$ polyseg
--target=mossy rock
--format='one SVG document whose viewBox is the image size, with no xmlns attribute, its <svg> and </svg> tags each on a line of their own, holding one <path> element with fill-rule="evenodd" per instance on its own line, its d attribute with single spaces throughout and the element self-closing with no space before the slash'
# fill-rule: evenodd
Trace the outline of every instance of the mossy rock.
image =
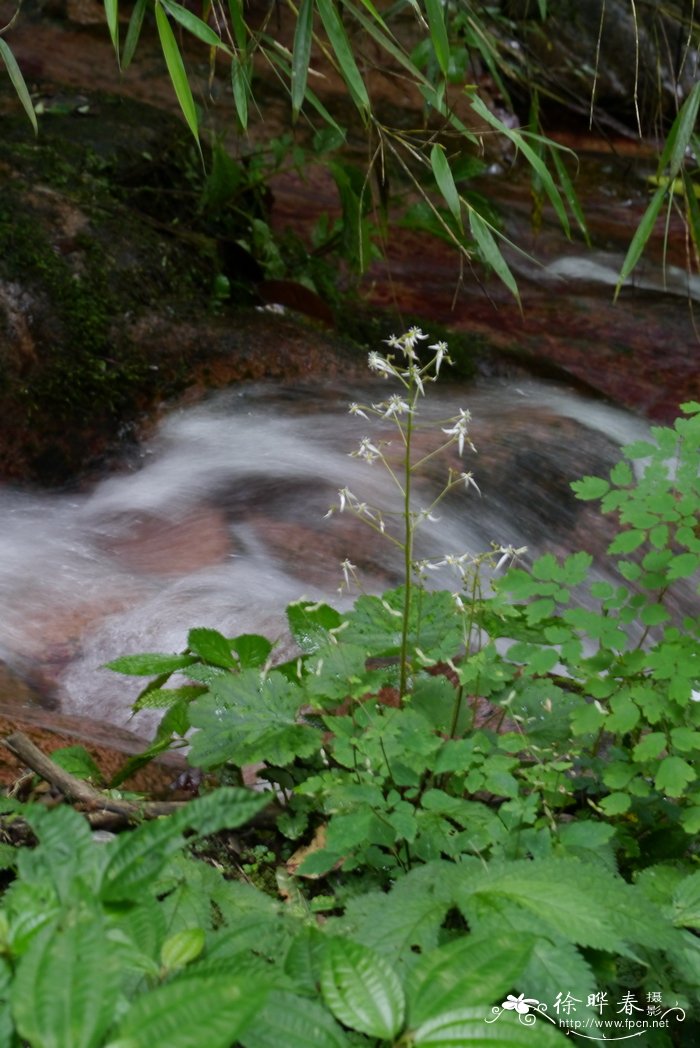
<svg viewBox="0 0 700 1048">
<path fill-rule="evenodd" d="M 167 396 L 186 382 L 188 363 L 175 343 L 152 359 L 144 352 L 144 332 L 166 320 L 172 330 L 198 313 L 206 316 L 219 263 L 216 239 L 197 228 L 198 156 L 192 137 L 178 120 L 142 103 L 95 96 L 83 116 L 66 103 L 41 119 L 40 135 L 35 139 L 25 118 L 4 115 L 0 147 L 0 235 L 4 249 L 0 255 L 0 474 L 59 484 L 100 454 L 124 424 L 158 397 Z"/>
</svg>

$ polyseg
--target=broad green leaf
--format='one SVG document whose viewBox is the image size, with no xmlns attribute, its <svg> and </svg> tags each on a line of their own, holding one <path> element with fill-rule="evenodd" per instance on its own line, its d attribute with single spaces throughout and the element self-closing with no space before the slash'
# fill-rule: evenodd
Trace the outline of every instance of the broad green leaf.
<svg viewBox="0 0 700 1048">
<path fill-rule="evenodd" d="M 513 1011 L 502 1011 L 496 1018 L 489 1008 L 476 1008 L 468 1007 L 458 1009 L 429 1020 L 412 1032 L 412 1044 L 419 1048 L 534 1048 L 562 1048 L 570 1043 L 559 1030 L 542 1017 L 537 1019 L 534 1032 L 531 1024 L 521 1025 Z"/>
<path fill-rule="evenodd" d="M 136 0 L 129 20 L 122 58 L 122 70 L 126 70 L 132 61 L 139 39 L 148 1 L 149 0 Z"/>
<path fill-rule="evenodd" d="M 193 961 L 201 954 L 205 944 L 205 934 L 203 929 L 199 927 L 191 927 L 179 931 L 168 937 L 162 945 L 160 955 L 161 963 L 165 969 L 171 972 L 184 967 Z"/>
<path fill-rule="evenodd" d="M 614 300 L 616 302 L 623 285 L 637 264 L 649 238 L 652 233 L 667 191 L 667 186 L 661 186 L 655 193 L 636 229 L 621 268 L 614 294 Z"/>
<path fill-rule="evenodd" d="M 120 985 L 105 928 L 98 912 L 87 913 L 80 919 L 66 919 L 63 926 L 55 926 L 39 934 L 19 962 L 12 990 L 12 1010 L 21 1036 L 35 1048 L 96 1048 L 103 1043 L 103 1035 L 112 1023 Z"/>
<path fill-rule="evenodd" d="M 313 26 L 314 0 L 301 0 L 294 37 L 291 85 L 292 111 L 293 122 L 297 119 L 306 91 L 306 86 L 309 68 Z"/>
<path fill-rule="evenodd" d="M 194 101 L 182 58 L 177 43 L 161 0 L 156 0 L 155 10 L 158 33 L 169 74 L 183 115 L 199 147 L 198 118 Z"/>
<path fill-rule="evenodd" d="M 519 984 L 536 939 L 526 935 L 518 936 L 517 940 L 507 936 L 480 938 L 470 935 L 425 954 L 411 973 L 407 993 L 409 1008 L 409 1024 L 414 1027 L 462 1006 L 466 1000 L 472 1007 L 491 1004 L 515 985 Z"/>
<path fill-rule="evenodd" d="M 158 0 L 170 15 L 189 32 L 208 46 L 216 48 L 231 53 L 219 35 L 206 23 L 189 10 L 172 0 Z"/>
<path fill-rule="evenodd" d="M 242 787 L 221 787 L 211 792 L 195 798 L 170 817 L 170 822 L 175 823 L 180 830 L 192 830 L 199 836 L 207 836 L 225 829 L 234 829 L 246 823 L 256 814 L 269 804 L 273 797 L 271 793 L 260 792 Z"/>
<path fill-rule="evenodd" d="M 672 557 L 668 571 L 668 579 L 673 580 L 689 577 L 695 573 L 700 566 L 700 555 L 693 553 L 685 553 Z"/>
<path fill-rule="evenodd" d="M 444 15 L 442 0 L 425 0 L 425 7 L 431 39 L 438 63 L 443 74 L 447 76 L 450 60 L 450 49 Z"/>
<path fill-rule="evenodd" d="M 499 248 L 488 224 L 474 209 L 470 207 L 469 212 L 470 229 L 479 248 L 485 262 L 489 265 L 519 303 L 519 293 L 515 279 Z"/>
<path fill-rule="evenodd" d="M 55 763 L 74 776 L 81 779 L 91 780 L 97 783 L 101 782 L 102 778 L 101 772 L 90 753 L 81 745 L 59 748 L 51 753 L 51 760 Z"/>
<path fill-rule="evenodd" d="M 308 601 L 299 601 L 288 605 L 286 611 L 289 627 L 293 637 L 300 649 L 305 653 L 313 653 L 328 644 L 330 631 L 339 627 L 343 621 L 339 612 L 327 604 L 314 604 Z"/>
<path fill-rule="evenodd" d="M 192 665 L 196 660 L 193 656 L 186 654 L 149 654 L 145 653 L 120 657 L 105 664 L 105 668 L 128 675 L 143 676 L 151 676 L 164 673 L 168 674 Z"/>
<path fill-rule="evenodd" d="M 578 499 L 583 500 L 597 500 L 602 498 L 610 489 L 610 485 L 608 481 L 602 478 L 588 476 L 576 481 L 572 482 L 571 486 Z"/>
<path fill-rule="evenodd" d="M 351 46 L 335 6 L 333 0 L 317 0 L 318 10 L 326 32 L 338 62 L 341 72 L 356 106 L 362 114 L 367 114 L 371 108 L 369 99 L 363 79 L 356 65 Z"/>
<path fill-rule="evenodd" d="M 399 978 L 390 964 L 368 947 L 347 939 L 333 938 L 327 942 L 321 977 L 321 990 L 325 1003 L 339 1021 L 351 1029 L 376 1037 L 389 1040 L 395 1037 L 403 1025 L 405 1009 L 405 999 Z"/>
<path fill-rule="evenodd" d="M 445 154 L 443 147 L 436 143 L 432 147 L 430 155 L 430 161 L 434 177 L 439 189 L 460 229 L 463 229 L 460 198 L 454 180 L 450 166 Z"/>
<path fill-rule="evenodd" d="M 667 745 L 667 740 L 665 732 L 652 732 L 643 736 L 639 742 L 634 746 L 633 753 L 633 757 L 635 761 L 640 762 L 657 758 Z"/>
<path fill-rule="evenodd" d="M 174 819 L 143 824 L 129 834 L 124 834 L 105 845 L 108 858 L 102 873 L 99 895 L 103 902 L 129 901 L 142 893 L 152 891 L 156 879 L 163 868 L 169 856 L 183 846 L 184 840 Z"/>
<path fill-rule="evenodd" d="M 190 630 L 188 634 L 188 647 L 192 653 L 198 656 L 205 661 L 225 669 L 234 668 L 238 665 L 231 652 L 232 643 L 216 630 L 207 628 L 196 628 Z"/>
<path fill-rule="evenodd" d="M 171 1048 L 228 1048 L 238 1040 L 240 1035 L 264 1004 L 268 989 L 261 981 L 238 976 L 232 972 L 197 976 L 191 970 L 169 982 L 139 996 L 124 1017 L 117 1031 L 117 1038 L 136 1048 L 153 1048 L 159 1046 Z"/>
<path fill-rule="evenodd" d="M 688 762 L 677 756 L 669 756 L 662 760 L 657 771 L 654 782 L 656 788 L 670 797 L 680 797 L 688 785 L 697 781 L 697 772 Z"/>
<path fill-rule="evenodd" d="M 274 647 L 269 640 L 263 636 L 255 634 L 243 634 L 231 639 L 230 644 L 238 656 L 240 663 L 241 669 L 250 669 L 263 667 Z"/>
<path fill-rule="evenodd" d="M 674 890 L 672 903 L 674 924 L 679 927 L 687 927 L 700 929 L 700 870 L 681 880 Z"/>
<path fill-rule="evenodd" d="M 19 99 L 36 133 L 38 132 L 37 117 L 23 76 L 15 58 L 9 46 L 4 39 L 0 36 L 0 55 L 6 67 L 11 81 Z"/>
<path fill-rule="evenodd" d="M 103 0 L 107 24 L 110 35 L 117 59 L 117 64 L 119 64 L 120 58 L 118 13 L 118 0 Z"/>
<path fill-rule="evenodd" d="M 255 1017 L 241 1039 L 244 1048 L 332 1048 L 349 1048 L 350 1043 L 345 1033 L 324 1007 L 317 1001 L 285 991 L 273 990 L 264 1006 Z"/>
<path fill-rule="evenodd" d="M 145 691 L 137 698 L 132 707 L 133 711 L 137 712 L 143 709 L 160 709 L 171 708 L 182 703 L 188 703 L 206 691 L 205 685 L 185 685 L 178 688 L 156 688 Z"/>
</svg>

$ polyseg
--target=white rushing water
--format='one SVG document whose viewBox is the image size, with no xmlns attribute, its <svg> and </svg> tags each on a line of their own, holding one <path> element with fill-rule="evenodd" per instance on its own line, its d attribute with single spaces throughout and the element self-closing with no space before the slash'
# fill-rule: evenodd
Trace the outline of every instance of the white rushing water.
<svg viewBox="0 0 700 1048">
<path fill-rule="evenodd" d="M 91 491 L 77 495 L 34 493 L 5 489 L 0 494 L 0 655 L 10 666 L 35 678 L 38 669 L 63 709 L 126 725 L 139 684 L 100 668 L 106 661 L 128 652 L 181 650 L 191 626 L 211 626 L 229 635 L 255 631 L 284 636 L 284 605 L 302 596 L 337 600 L 341 561 L 347 557 L 358 566 L 367 590 L 375 590 L 398 580 L 398 565 L 389 545 L 345 516 L 323 517 L 345 485 L 360 497 L 383 506 L 397 500 L 392 484 L 377 464 L 371 466 L 347 456 L 363 436 L 376 435 L 370 424 L 347 413 L 348 402 L 377 400 L 387 395 L 387 386 L 378 381 L 373 387 L 308 389 L 253 385 L 218 394 L 197 407 L 172 411 L 129 469 L 101 480 Z M 568 482 L 584 474 L 605 472 L 618 457 L 617 447 L 648 432 L 644 423 L 628 414 L 553 385 L 529 381 L 517 388 L 496 381 L 433 393 L 426 403 L 426 414 L 444 418 L 467 406 L 473 414 L 472 435 L 479 454 L 465 454 L 464 469 L 472 470 L 483 495 L 462 492 L 438 508 L 439 523 L 426 526 L 419 553 L 432 556 L 488 549 L 492 541 L 560 553 L 579 546 L 589 533 L 589 518 L 578 519 L 582 506 L 567 496 Z M 445 476 L 437 462 L 417 492 L 422 505 Z M 154 720 L 147 718 L 131 725 L 147 732 Z"/>
</svg>

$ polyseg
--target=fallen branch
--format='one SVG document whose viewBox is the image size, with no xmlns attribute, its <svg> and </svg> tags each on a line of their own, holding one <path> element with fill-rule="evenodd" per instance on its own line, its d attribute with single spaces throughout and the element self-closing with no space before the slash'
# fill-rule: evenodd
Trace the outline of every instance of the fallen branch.
<svg viewBox="0 0 700 1048">
<path fill-rule="evenodd" d="M 15 732 L 0 741 L 11 752 L 34 773 L 54 787 L 71 803 L 79 806 L 85 811 L 86 817 L 93 826 L 116 828 L 120 825 L 130 824 L 173 814 L 187 805 L 188 801 L 132 801 L 110 797 L 69 773 L 51 760 L 22 732 Z M 250 825 L 269 825 L 274 822 L 276 812 L 266 809 L 250 819 Z"/>
</svg>

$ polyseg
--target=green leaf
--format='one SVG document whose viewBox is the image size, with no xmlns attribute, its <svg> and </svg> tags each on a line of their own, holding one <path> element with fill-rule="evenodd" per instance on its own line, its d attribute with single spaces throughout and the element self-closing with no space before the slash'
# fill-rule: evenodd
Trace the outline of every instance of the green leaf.
<svg viewBox="0 0 700 1048">
<path fill-rule="evenodd" d="M 675 888 L 672 901 L 674 925 L 678 927 L 687 927 L 700 929 L 700 871 L 697 871 L 685 878 Z"/>
<path fill-rule="evenodd" d="M 157 1045 L 173 1048 L 230 1048 L 264 1004 L 269 989 L 260 981 L 230 973 L 197 976 L 190 970 L 182 976 L 139 996 L 122 1021 L 117 1032 L 117 1037 L 134 1048 L 153 1048 Z"/>
<path fill-rule="evenodd" d="M 666 747 L 667 743 L 667 739 L 664 732 L 650 732 L 642 737 L 640 741 L 634 746 L 633 753 L 633 759 L 638 762 L 642 762 L 648 760 L 657 758 Z"/>
<path fill-rule="evenodd" d="M 450 60 L 450 49 L 441 0 L 425 0 L 425 7 L 431 39 L 437 60 L 443 75 L 447 76 Z"/>
<path fill-rule="evenodd" d="M 667 169 L 669 183 L 677 176 L 684 163 L 691 136 L 695 130 L 700 104 L 700 82 L 696 82 L 693 86 L 675 118 L 666 138 L 665 145 L 659 160 L 658 171 L 659 176 Z"/>
<path fill-rule="evenodd" d="M 631 798 L 629 794 L 622 792 L 616 792 L 610 794 L 599 802 L 599 806 L 607 816 L 613 816 L 625 813 L 631 808 Z"/>
<path fill-rule="evenodd" d="M 86 913 L 79 919 L 67 919 L 64 926 L 45 929 L 32 942 L 19 963 L 12 989 L 12 1010 L 21 1036 L 35 1048 L 96 1048 L 103 1043 L 103 1036 L 113 1020 L 119 989 L 119 980 L 105 927 L 98 911 Z"/>
<path fill-rule="evenodd" d="M 292 110 L 293 121 L 296 121 L 305 96 L 310 59 L 313 25 L 314 0 L 302 0 L 299 10 L 295 31 L 293 51 L 291 86 Z"/>
<path fill-rule="evenodd" d="M 480 938 L 470 935 L 429 952 L 421 959 L 411 973 L 407 992 L 410 1026 L 416 1026 L 460 1007 L 467 999 L 471 1006 L 488 1005 L 520 982 L 535 941 L 534 937 L 520 936 L 515 941 L 507 936 Z"/>
<path fill-rule="evenodd" d="M 670 797 L 679 797 L 684 793 L 686 786 L 697 781 L 697 773 L 690 764 L 678 756 L 669 756 L 662 760 L 657 771 L 654 782 L 656 788 Z"/>
<path fill-rule="evenodd" d="M 531 1025 L 520 1025 L 513 1012 L 502 1011 L 495 1020 L 490 1009 L 466 1007 L 458 1009 L 429 1020 L 412 1032 L 412 1044 L 419 1048 L 515 1048 L 533 1048 L 533 1043 L 539 1048 L 564 1048 L 569 1042 L 558 1030 L 543 1019 L 539 1020 L 534 1034 Z"/>
<path fill-rule="evenodd" d="M 581 500 L 597 500 L 602 498 L 610 489 L 610 485 L 608 481 L 602 478 L 587 476 L 578 481 L 574 481 L 571 486 L 575 493 L 577 498 Z"/>
<path fill-rule="evenodd" d="M 89 780 L 99 784 L 102 780 L 102 773 L 89 752 L 81 745 L 59 748 L 51 753 L 51 760 L 69 773 L 77 778 Z"/>
<path fill-rule="evenodd" d="M 515 279 L 499 248 L 488 224 L 475 209 L 470 207 L 469 212 L 470 229 L 485 261 L 493 270 L 512 294 L 519 302 L 519 293 Z"/>
<path fill-rule="evenodd" d="M 131 833 L 122 835 L 105 845 L 108 858 L 102 873 L 99 895 L 103 902 L 129 901 L 138 896 L 139 892 L 148 892 L 167 861 L 168 857 L 185 844 L 173 819 L 165 821 L 143 824 Z"/>
<path fill-rule="evenodd" d="M 198 656 L 204 661 L 225 669 L 237 668 L 237 661 L 231 653 L 232 644 L 220 633 L 214 629 L 204 628 L 196 628 L 190 630 L 188 634 L 188 647 L 192 653 Z"/>
<path fill-rule="evenodd" d="M 641 546 L 646 538 L 645 532 L 631 529 L 620 532 L 608 547 L 608 552 L 612 554 L 632 552 Z"/>
<path fill-rule="evenodd" d="M 196 108 L 182 58 L 174 35 L 161 0 L 156 0 L 155 11 L 157 28 L 163 52 L 168 70 L 183 116 L 199 147 L 198 120 Z"/>
<path fill-rule="evenodd" d="M 370 111 L 371 107 L 364 82 L 356 64 L 351 46 L 333 0 L 317 0 L 317 5 L 323 25 L 336 57 L 343 77 L 347 85 L 354 103 L 363 116 Z"/>
<path fill-rule="evenodd" d="M 107 24 L 110 35 L 115 52 L 118 66 L 120 61 L 119 46 L 118 6 L 118 0 L 103 0 Z"/>
<path fill-rule="evenodd" d="M 449 164 L 442 146 L 435 142 L 431 150 L 430 161 L 434 177 L 440 191 L 460 229 L 463 228 L 460 199 Z"/>
<path fill-rule="evenodd" d="M 621 288 L 637 264 L 649 238 L 652 233 L 665 196 L 667 192 L 667 186 L 661 186 L 656 192 L 637 227 L 622 265 L 614 295 L 614 302 L 618 298 Z"/>
<path fill-rule="evenodd" d="M 264 1007 L 254 1019 L 241 1039 L 244 1048 L 328 1048 L 349 1048 L 350 1043 L 345 1033 L 321 1004 L 307 997 L 301 997 L 289 992 L 273 989 Z"/>
<path fill-rule="evenodd" d="M 273 649 L 271 642 L 263 636 L 256 634 L 243 634 L 230 640 L 231 647 L 236 653 L 239 659 L 241 669 L 251 669 L 264 667 Z"/>
<path fill-rule="evenodd" d="M 250 91 L 250 80 L 251 68 L 236 54 L 231 61 L 231 76 L 232 90 L 237 116 L 243 131 L 247 131 L 248 121 L 248 98 Z"/>
<path fill-rule="evenodd" d="M 0 55 L 6 67 L 11 81 L 19 99 L 36 133 L 38 133 L 37 117 L 23 75 L 9 46 L 4 39 L 0 36 Z"/>
<path fill-rule="evenodd" d="M 314 604 L 309 601 L 302 600 L 288 605 L 286 611 L 289 627 L 293 637 L 300 649 L 309 655 L 328 645 L 330 631 L 339 627 L 343 621 L 339 612 L 327 604 Z"/>
<path fill-rule="evenodd" d="M 171 971 L 184 967 L 193 961 L 201 954 L 205 944 L 205 934 L 203 929 L 198 926 L 181 930 L 168 937 L 162 945 L 160 955 L 161 963 L 166 970 Z"/>
<path fill-rule="evenodd" d="M 132 707 L 133 711 L 137 712 L 143 709 L 163 709 L 172 708 L 192 701 L 207 690 L 203 685 L 184 685 L 178 688 L 156 688 L 148 690 L 144 690 L 134 703 Z"/>
<path fill-rule="evenodd" d="M 122 58 L 122 70 L 125 71 L 132 61 L 139 39 L 148 1 L 149 0 L 136 0 L 129 20 Z"/>
<path fill-rule="evenodd" d="M 405 1013 L 405 999 L 399 978 L 390 964 L 368 947 L 347 939 L 333 938 L 328 940 L 321 975 L 321 990 L 325 1003 L 339 1021 L 354 1030 L 386 1040 L 394 1038 L 402 1027 Z"/>
<path fill-rule="evenodd" d="M 193 656 L 186 654 L 142 654 L 123 656 L 105 664 L 104 668 L 127 675 L 142 676 L 148 676 L 159 675 L 164 673 L 168 674 L 192 665 L 196 660 Z"/>
<path fill-rule="evenodd" d="M 668 580 L 674 580 L 692 576 L 700 566 L 700 555 L 693 553 L 685 553 L 672 557 L 668 571 Z"/>
<path fill-rule="evenodd" d="M 231 55 L 230 49 L 224 43 L 218 34 L 206 23 L 189 10 L 172 0 L 158 0 L 170 15 L 190 33 L 208 46 L 222 50 Z"/>
</svg>

